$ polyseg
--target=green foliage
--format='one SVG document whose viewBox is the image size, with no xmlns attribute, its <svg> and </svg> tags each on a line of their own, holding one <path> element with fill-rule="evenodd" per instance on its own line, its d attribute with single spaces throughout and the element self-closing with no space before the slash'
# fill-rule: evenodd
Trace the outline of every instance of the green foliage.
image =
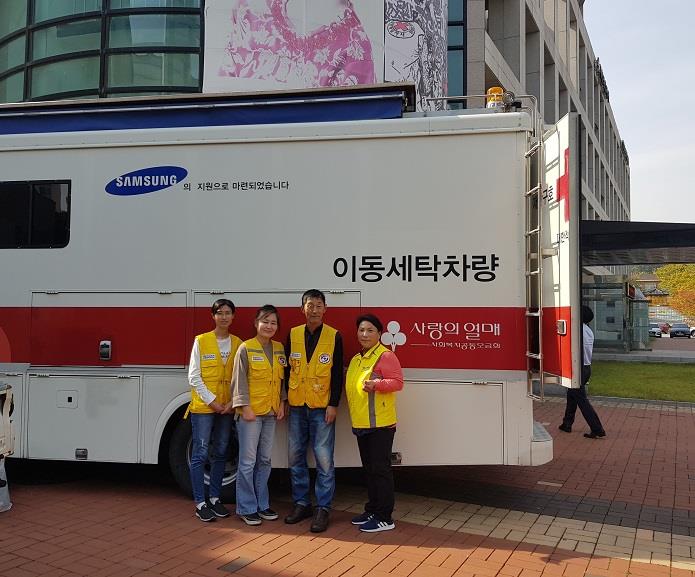
<svg viewBox="0 0 695 577">
<path fill-rule="evenodd" d="M 695 365 L 686 363 L 645 363 L 606 361 L 597 361 L 592 364 L 592 375 L 589 386 L 589 391 L 592 396 L 603 396 L 658 400 L 665 400 L 695 402 L 695 387 L 693 383 L 695 379 Z"/>
</svg>

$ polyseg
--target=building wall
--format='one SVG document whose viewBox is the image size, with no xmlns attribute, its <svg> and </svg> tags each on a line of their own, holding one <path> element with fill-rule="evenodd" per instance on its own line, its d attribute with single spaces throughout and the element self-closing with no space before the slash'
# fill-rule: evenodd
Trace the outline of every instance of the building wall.
<svg viewBox="0 0 695 577">
<path fill-rule="evenodd" d="M 583 18 L 583 0 L 468 0 L 467 94 L 483 94 L 490 86 L 501 86 L 518 94 L 532 94 L 538 99 L 540 111 L 546 123 L 552 124 L 568 112 L 578 112 L 581 118 L 580 141 L 582 196 L 582 218 L 601 220 L 630 220 L 630 175 L 628 154 L 619 134 L 609 99 L 609 91 L 598 60 L 593 51 Z"/>
<path fill-rule="evenodd" d="M 200 91 L 202 63 L 201 41 L 202 9 L 200 0 L 7 0 L 0 3 L 0 102 L 83 97 L 99 97 Z"/>
<path fill-rule="evenodd" d="M 534 94 L 546 123 L 552 123 L 571 110 L 581 115 L 582 218 L 628 220 L 630 213 L 630 181 L 628 156 L 611 111 L 608 89 L 590 43 L 582 15 L 582 0 L 448 0 L 448 95 L 483 94 L 488 87 L 500 85 L 519 94 Z M 204 1 L 198 0 L 0 0 L 0 102 L 83 97 L 108 97 L 141 94 L 200 92 L 202 86 Z"/>
</svg>

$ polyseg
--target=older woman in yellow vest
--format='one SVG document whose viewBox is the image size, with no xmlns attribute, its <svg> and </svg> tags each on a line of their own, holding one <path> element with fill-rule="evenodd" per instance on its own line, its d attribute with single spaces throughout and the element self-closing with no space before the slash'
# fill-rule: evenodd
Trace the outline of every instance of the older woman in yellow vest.
<svg viewBox="0 0 695 577">
<path fill-rule="evenodd" d="M 365 532 L 377 532 L 390 530 L 395 528 L 392 516 L 394 505 L 394 485 L 391 467 L 391 454 L 397 419 L 395 393 L 403 389 L 403 376 L 401 366 L 394 352 L 386 348 L 380 341 L 383 328 L 381 321 L 373 314 L 364 314 L 357 318 L 357 338 L 362 350 L 351 359 L 346 377 L 346 390 L 353 430 L 357 440 L 368 489 L 368 500 L 363 513 L 353 518 L 351 522 Z"/>
<path fill-rule="evenodd" d="M 211 311 L 215 330 L 196 336 L 190 359 L 188 378 L 191 388 L 191 402 L 189 407 L 192 429 L 192 448 L 190 470 L 193 497 L 196 504 L 196 516 L 203 521 L 212 521 L 219 517 L 229 517 L 229 511 L 221 504 L 220 495 L 228 446 L 233 426 L 233 416 L 226 407 L 230 400 L 230 389 L 233 361 L 241 340 L 228 332 L 236 310 L 234 304 L 229 299 L 219 299 L 213 303 Z M 211 462 L 208 500 L 205 500 L 204 469 L 209 453 Z"/>
<path fill-rule="evenodd" d="M 279 515 L 269 505 L 268 479 L 271 471 L 271 456 L 276 420 L 282 420 L 285 414 L 283 381 L 285 368 L 287 364 L 283 345 L 272 339 L 279 327 L 279 314 L 273 305 L 265 305 L 257 311 L 254 322 L 257 333 L 255 337 L 242 343 L 237 352 L 232 380 L 232 405 L 237 411 L 237 434 L 239 442 L 239 459 L 236 484 L 236 512 L 247 525 L 259 525 L 264 520 L 276 520 Z"/>
</svg>

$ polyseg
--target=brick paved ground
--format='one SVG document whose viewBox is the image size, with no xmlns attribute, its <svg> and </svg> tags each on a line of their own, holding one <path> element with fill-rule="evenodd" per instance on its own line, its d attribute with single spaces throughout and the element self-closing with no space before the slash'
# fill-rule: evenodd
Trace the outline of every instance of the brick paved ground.
<svg viewBox="0 0 695 577">
<path fill-rule="evenodd" d="M 50 485 L 12 485 L 13 510 L 0 515 L 0 577 L 73 576 L 118 577 L 237 576 L 406 577 L 470 577 L 475 576 L 542 577 L 695 576 L 695 537 L 692 532 L 695 507 L 690 498 L 695 433 L 692 407 L 655 403 L 595 403 L 608 432 L 606 440 L 584 440 L 581 425 L 571 434 L 555 433 L 564 405 L 552 400 L 537 408 L 537 416 L 555 434 L 555 461 L 539 468 L 492 467 L 434 468 L 398 471 L 399 488 L 396 531 L 373 535 L 362 534 L 348 522 L 354 511 L 359 511 L 365 496 L 359 487 L 344 484 L 349 475 L 342 475 L 330 529 L 317 537 L 308 532 L 308 522 L 292 527 L 276 521 L 251 529 L 235 518 L 204 525 L 193 517 L 191 504 L 166 483 L 144 479 L 80 478 Z M 277 501 L 278 509 L 286 514 L 289 504 Z"/>
</svg>

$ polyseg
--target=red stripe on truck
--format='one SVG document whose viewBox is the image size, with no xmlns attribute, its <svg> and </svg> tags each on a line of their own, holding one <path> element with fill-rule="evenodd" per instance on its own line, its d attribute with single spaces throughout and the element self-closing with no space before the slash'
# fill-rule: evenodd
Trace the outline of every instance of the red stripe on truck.
<svg viewBox="0 0 695 577">
<path fill-rule="evenodd" d="M 29 362 L 35 365 L 62 366 L 187 365 L 193 336 L 212 327 L 209 308 L 112 307 L 28 307 L 23 308 L 0 308 L 0 329 L 6 336 L 6 340 L 0 332 L 0 362 Z M 405 368 L 524 370 L 526 346 L 524 308 L 520 307 L 354 307 L 330 307 L 324 320 L 342 331 L 347 361 L 357 352 L 355 318 L 362 312 L 373 312 L 384 322 L 384 341 L 394 349 Z M 245 340 L 254 334 L 253 321 L 254 307 L 238 308 L 231 330 Z M 280 308 L 281 328 L 276 338 L 284 342 L 291 326 L 303 323 L 304 318 L 298 306 Z M 107 362 L 99 361 L 99 344 L 103 339 L 112 341 L 112 360 Z M 562 352 L 563 373 L 567 353 L 571 371 L 571 353 L 546 339 L 546 344 Z M 551 309 L 547 309 L 544 327 L 556 318 Z M 553 365 L 547 355 L 547 366 Z"/>
</svg>

